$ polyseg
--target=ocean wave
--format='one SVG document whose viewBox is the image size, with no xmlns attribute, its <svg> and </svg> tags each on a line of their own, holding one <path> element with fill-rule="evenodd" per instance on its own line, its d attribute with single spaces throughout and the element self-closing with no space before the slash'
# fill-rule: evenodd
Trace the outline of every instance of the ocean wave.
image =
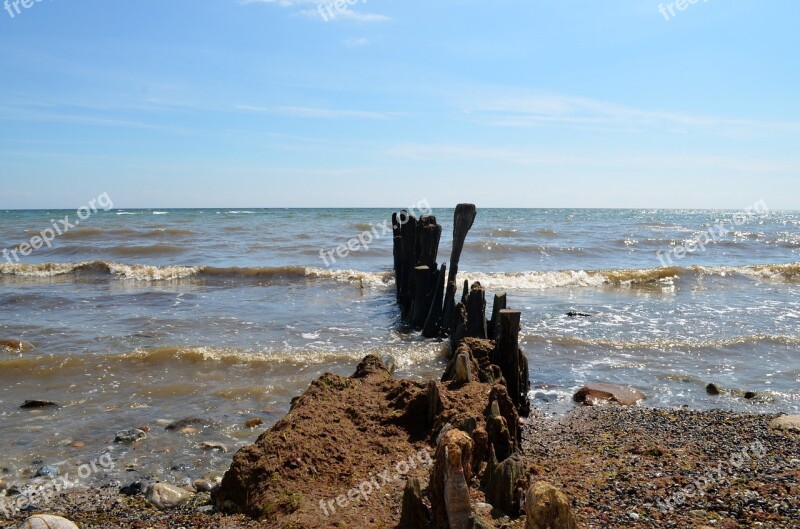
<svg viewBox="0 0 800 529">
<path fill-rule="evenodd" d="M 355 283 L 367 287 L 384 287 L 393 283 L 393 272 L 365 272 L 353 270 L 341 270 L 296 266 L 274 267 L 241 267 L 181 266 L 159 266 L 98 261 L 76 263 L 12 264 L 0 263 L 0 275 L 36 278 L 47 278 L 71 274 L 84 273 L 110 274 L 121 279 L 145 281 L 161 281 L 185 279 L 194 277 L 203 278 L 248 278 L 265 280 L 270 279 L 329 279 L 342 282 Z"/>
<path fill-rule="evenodd" d="M 650 340 L 624 340 L 601 338 L 584 338 L 573 336 L 549 336 L 537 334 L 523 336 L 523 341 L 542 344 L 549 343 L 564 347 L 590 347 L 607 349 L 630 350 L 669 350 L 673 349 L 690 350 L 701 350 L 727 348 L 767 343 L 781 345 L 795 346 L 800 345 L 800 336 L 764 334 L 757 334 L 710 340 L 703 340 L 684 338 L 669 338 Z"/>
<path fill-rule="evenodd" d="M 800 263 L 765 265 L 704 267 L 695 265 L 690 267 L 667 267 L 646 269 L 537 271 L 496 273 L 459 272 L 459 285 L 465 278 L 472 282 L 479 281 L 486 289 L 493 291 L 513 289 L 532 290 L 571 287 L 589 287 L 651 285 L 673 285 L 675 280 L 695 276 L 715 276 L 720 277 L 739 276 L 760 281 L 783 282 L 800 282 Z M 357 284 L 364 287 L 384 288 L 394 282 L 394 272 L 370 272 L 298 266 L 267 267 L 158 266 L 99 261 L 76 263 L 12 264 L 0 263 L 0 275 L 39 278 L 44 278 L 76 273 L 106 273 L 124 279 L 148 281 L 159 281 L 183 279 L 192 277 L 266 280 L 275 279 L 295 280 L 324 279 Z"/>
</svg>

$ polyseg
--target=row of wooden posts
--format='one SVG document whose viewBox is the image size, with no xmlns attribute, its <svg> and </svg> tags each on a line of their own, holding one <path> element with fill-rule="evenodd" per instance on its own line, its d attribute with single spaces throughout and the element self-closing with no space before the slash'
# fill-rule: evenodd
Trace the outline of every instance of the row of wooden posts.
<svg viewBox="0 0 800 529">
<path fill-rule="evenodd" d="M 437 264 L 438 251 L 442 230 L 434 215 L 422 216 L 418 219 L 404 211 L 392 215 L 394 242 L 394 266 L 396 281 L 396 294 L 403 320 L 427 338 L 449 338 L 454 353 L 463 339 L 469 337 L 494 340 L 496 344 L 495 362 L 500 367 L 507 384 L 509 395 L 522 415 L 527 415 L 528 406 L 527 391 L 529 386 L 527 363 L 519 348 L 521 311 L 507 309 L 507 297 L 505 293 L 495 294 L 490 320 L 486 318 L 486 296 L 484 288 L 477 282 L 470 286 L 466 279 L 463 284 L 463 291 L 460 302 L 456 303 L 458 266 L 466 237 L 478 213 L 474 204 L 460 204 L 455 208 L 452 246 L 449 272 L 446 263 Z"/>
</svg>

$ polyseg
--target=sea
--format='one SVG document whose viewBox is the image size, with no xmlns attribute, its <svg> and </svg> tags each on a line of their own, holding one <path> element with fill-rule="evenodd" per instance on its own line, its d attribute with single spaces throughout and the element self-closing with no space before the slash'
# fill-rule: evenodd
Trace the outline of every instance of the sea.
<svg viewBox="0 0 800 529">
<path fill-rule="evenodd" d="M 350 376 L 363 356 L 374 353 L 395 366 L 395 375 L 422 381 L 440 377 L 448 351 L 444 342 L 420 338 L 399 320 L 392 268 L 392 236 L 384 230 L 392 209 L 210 209 L 0 211 L 0 335 L 0 339 L 23 340 L 35 346 L 29 350 L 0 349 L 0 479 L 23 486 L 43 467 L 55 467 L 63 476 L 104 455 L 113 457 L 115 467 L 82 478 L 86 485 L 156 479 L 182 484 L 227 468 L 236 449 L 250 443 L 288 411 L 291 401 L 325 371 Z M 507 292 L 509 306 L 522 311 L 521 345 L 530 364 L 531 402 L 541 417 L 559 417 L 573 407 L 572 394 L 586 382 L 598 381 L 635 386 L 649 395 L 643 405 L 668 408 L 721 409 L 759 413 L 800 413 L 800 211 L 771 211 L 763 206 L 738 210 L 480 209 L 461 256 L 459 280 L 479 281 L 487 290 L 489 309 L 493 293 Z M 430 208 L 444 228 L 438 262 L 449 262 L 454 208 Z M 134 445 L 114 443 L 116 432 L 139 427 L 149 428 L 148 439 Z M 183 432 L 165 430 L 169 422 L 191 417 L 209 420 L 208 425 Z M 61 407 L 29 410 L 19 406 L 28 399 L 55 401 Z M 228 451 L 201 449 L 205 441 L 223 443 Z M 34 238 L 57 228 L 60 233 L 44 243 Z M 723 390 L 720 395 L 708 395 L 706 386 L 713 383 Z M 257 418 L 264 424 L 250 429 L 245 422 Z"/>
</svg>

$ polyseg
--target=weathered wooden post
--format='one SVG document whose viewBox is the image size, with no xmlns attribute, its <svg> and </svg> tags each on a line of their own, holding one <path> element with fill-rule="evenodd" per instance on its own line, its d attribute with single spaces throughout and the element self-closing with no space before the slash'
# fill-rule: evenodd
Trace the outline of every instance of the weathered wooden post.
<svg viewBox="0 0 800 529">
<path fill-rule="evenodd" d="M 443 262 L 440 269 L 437 277 L 436 284 L 429 311 L 422 333 L 422 336 L 426 338 L 434 338 L 440 335 L 442 323 L 444 291 L 445 285 L 447 278 L 446 273 L 447 267 Z"/>
<path fill-rule="evenodd" d="M 487 331 L 488 338 L 493 340 L 497 338 L 498 333 L 496 328 L 499 320 L 499 311 L 507 308 L 507 297 L 506 293 L 497 293 L 494 297 L 491 320 L 490 320 Z"/>
<path fill-rule="evenodd" d="M 479 282 L 475 282 L 472 286 L 469 293 L 466 304 L 468 324 L 467 327 L 467 336 L 485 339 L 487 338 L 487 324 L 485 314 L 486 310 L 485 291 Z"/>
<path fill-rule="evenodd" d="M 504 309 L 499 311 L 498 338 L 497 336 L 494 358 L 494 363 L 500 367 L 506 382 L 509 396 L 519 411 L 520 415 L 527 416 L 530 410 L 527 394 L 529 386 L 527 361 L 519 347 L 519 339 L 521 312 L 516 310 Z"/>
<path fill-rule="evenodd" d="M 474 222 L 477 212 L 474 204 L 460 204 L 456 206 L 454 215 L 453 244 L 450 261 L 450 269 L 446 289 L 446 293 L 444 302 L 442 331 L 443 335 L 452 333 L 454 328 L 453 321 L 454 317 L 456 286 L 456 279 L 458 271 L 458 266 L 466 237 Z"/>
</svg>

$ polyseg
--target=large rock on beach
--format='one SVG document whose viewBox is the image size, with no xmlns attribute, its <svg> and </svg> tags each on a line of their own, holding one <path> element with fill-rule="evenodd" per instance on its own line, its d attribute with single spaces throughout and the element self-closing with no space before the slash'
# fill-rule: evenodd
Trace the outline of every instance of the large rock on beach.
<svg viewBox="0 0 800 529">
<path fill-rule="evenodd" d="M 0 350 L 3 350 L 7 352 L 19 353 L 35 349 L 35 346 L 29 342 L 20 340 L 10 339 L 0 339 Z"/>
<path fill-rule="evenodd" d="M 79 529 L 77 525 L 71 521 L 65 518 L 57 516 L 40 514 L 41 515 L 34 515 L 23 522 L 17 529 Z"/>
<path fill-rule="evenodd" d="M 784 415 L 774 419 L 770 422 L 769 427 L 771 430 L 778 431 L 785 433 L 789 433 L 800 434 L 800 415 Z"/>
<path fill-rule="evenodd" d="M 529 489 L 526 496 L 525 509 L 527 514 L 526 521 L 526 529 L 577 529 L 577 523 L 571 508 L 569 500 L 565 494 L 553 486 L 545 482 L 538 482 Z"/>
<path fill-rule="evenodd" d="M 616 403 L 622 405 L 634 405 L 648 397 L 645 394 L 636 388 L 604 383 L 593 382 L 587 384 L 574 395 L 574 400 L 585 405 L 595 405 L 607 403 Z"/>
<path fill-rule="evenodd" d="M 150 504 L 160 510 L 169 510 L 189 502 L 193 496 L 189 492 L 174 486 L 162 483 L 157 483 L 148 487 L 145 498 Z"/>
</svg>

